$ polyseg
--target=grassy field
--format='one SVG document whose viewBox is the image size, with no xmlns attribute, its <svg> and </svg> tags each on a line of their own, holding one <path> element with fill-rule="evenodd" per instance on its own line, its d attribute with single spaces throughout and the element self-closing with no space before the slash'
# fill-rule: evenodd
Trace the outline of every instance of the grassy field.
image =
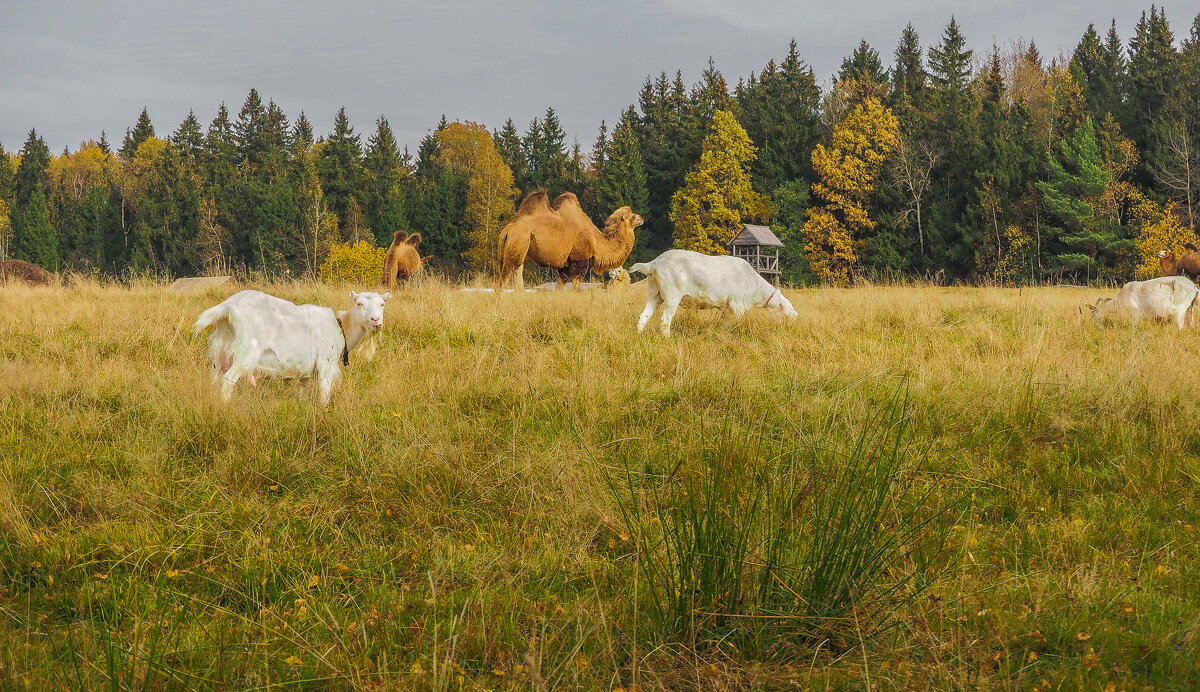
<svg viewBox="0 0 1200 692">
<path fill-rule="evenodd" d="M 790 290 L 796 321 L 680 310 L 670 339 L 633 333 L 643 298 L 637 286 L 615 291 L 495 296 L 464 294 L 431 282 L 393 295 L 375 362 L 352 361 L 326 410 L 315 406 L 310 386 L 264 381 L 222 405 L 210 391 L 203 339 L 190 333 L 197 314 L 232 291 L 180 296 L 155 285 L 0 288 L 0 689 L 358 688 L 411 689 L 1195 689 L 1200 683 L 1200 397 L 1196 397 L 1200 334 L 1158 325 L 1094 327 L 1078 309 L 1106 292 L 1076 289 L 877 288 Z M 298 283 L 266 289 L 289 300 L 347 307 L 345 289 Z M 875 571 L 846 587 L 845 556 L 864 555 Z"/>
</svg>

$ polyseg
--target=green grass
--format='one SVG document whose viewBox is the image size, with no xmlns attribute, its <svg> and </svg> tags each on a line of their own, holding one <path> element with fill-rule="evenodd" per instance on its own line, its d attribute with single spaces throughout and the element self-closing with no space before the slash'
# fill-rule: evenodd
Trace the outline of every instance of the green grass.
<svg viewBox="0 0 1200 692">
<path fill-rule="evenodd" d="M 352 362 L 326 410 L 315 406 L 310 386 L 269 380 L 222 405 L 209 390 L 203 340 L 189 332 L 196 315 L 229 291 L 180 296 L 154 285 L 0 289 L 0 689 L 334 688 L 457 689 L 770 688 L 993 689 L 1192 689 L 1200 685 L 1200 400 L 1193 394 L 1200 335 L 1159 325 L 1094 327 L 1076 309 L 1101 292 L 1069 289 L 878 288 L 789 291 L 801 317 L 793 322 L 682 310 L 668 339 L 634 334 L 640 290 L 495 296 L 462 294 L 432 282 L 398 294 L 388 305 L 383 345 L 374 363 Z M 268 288 L 286 298 L 343 307 L 346 289 L 299 283 Z M 842 594 L 836 611 L 804 611 L 789 591 Z M 868 565 L 872 580 L 839 591 L 839 564 Z M 667 535 L 680 537 L 674 555 L 700 559 L 696 578 L 667 556 Z M 654 601 L 691 583 L 658 618 Z M 772 613 L 802 627 L 766 626 Z M 836 557 L 889 555 L 882 563 Z"/>
</svg>

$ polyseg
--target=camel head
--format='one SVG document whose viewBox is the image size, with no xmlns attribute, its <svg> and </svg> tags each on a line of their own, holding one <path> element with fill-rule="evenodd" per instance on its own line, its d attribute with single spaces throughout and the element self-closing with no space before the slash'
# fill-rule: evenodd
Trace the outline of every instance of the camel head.
<svg viewBox="0 0 1200 692">
<path fill-rule="evenodd" d="M 605 224 L 604 230 L 604 234 L 611 237 L 623 228 L 627 228 L 629 232 L 645 223 L 641 216 L 633 212 L 629 206 L 623 206 L 612 213 L 608 218 Z"/>
<path fill-rule="evenodd" d="M 1176 265 L 1176 258 L 1173 251 L 1169 250 L 1162 250 L 1157 255 L 1159 259 L 1161 273 L 1169 275 L 1174 273 Z"/>
</svg>

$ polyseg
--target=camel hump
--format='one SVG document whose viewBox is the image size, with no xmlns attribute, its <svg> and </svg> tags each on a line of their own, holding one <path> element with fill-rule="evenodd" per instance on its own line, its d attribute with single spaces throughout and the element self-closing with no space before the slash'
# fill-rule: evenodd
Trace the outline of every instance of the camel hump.
<svg viewBox="0 0 1200 692">
<path fill-rule="evenodd" d="M 577 196 L 571 192 L 564 192 L 556 197 L 552 205 L 554 209 L 559 209 L 563 204 L 570 203 L 579 206 L 579 201 Z"/>
<path fill-rule="evenodd" d="M 420 233 L 414 233 L 409 235 L 405 241 L 409 245 L 415 248 L 421 243 L 422 238 Z"/>
<path fill-rule="evenodd" d="M 1193 252 L 1197 252 L 1198 250 L 1197 246 L 1190 242 L 1189 242 L 1184 245 L 1186 250 Z"/>
<path fill-rule="evenodd" d="M 408 232 L 401 230 L 396 230 L 394 233 L 394 243 L 401 243 L 405 241 L 408 236 Z"/>
<path fill-rule="evenodd" d="M 543 207 L 547 207 L 548 194 L 545 188 L 540 188 L 528 194 L 524 199 L 518 209 L 518 214 L 523 214 L 532 213 Z"/>
</svg>

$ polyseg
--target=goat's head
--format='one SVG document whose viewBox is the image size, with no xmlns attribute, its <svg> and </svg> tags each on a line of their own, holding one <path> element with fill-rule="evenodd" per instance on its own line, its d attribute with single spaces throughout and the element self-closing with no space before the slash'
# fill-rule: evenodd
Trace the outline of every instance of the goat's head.
<svg viewBox="0 0 1200 692">
<path fill-rule="evenodd" d="M 390 292 L 381 294 L 372 292 L 357 293 L 351 290 L 350 296 L 353 302 L 351 310 L 352 321 L 375 330 L 381 329 L 383 325 L 384 309 L 384 303 L 391 297 Z"/>
<path fill-rule="evenodd" d="M 621 267 L 618 267 L 607 272 L 607 276 L 610 281 L 618 285 L 629 285 L 631 282 L 631 278 L 628 271 Z"/>
<path fill-rule="evenodd" d="M 794 319 L 798 317 L 798 313 L 787 298 L 783 296 L 782 291 L 776 288 L 763 306 L 770 310 L 780 313 L 790 318 Z"/>
</svg>

